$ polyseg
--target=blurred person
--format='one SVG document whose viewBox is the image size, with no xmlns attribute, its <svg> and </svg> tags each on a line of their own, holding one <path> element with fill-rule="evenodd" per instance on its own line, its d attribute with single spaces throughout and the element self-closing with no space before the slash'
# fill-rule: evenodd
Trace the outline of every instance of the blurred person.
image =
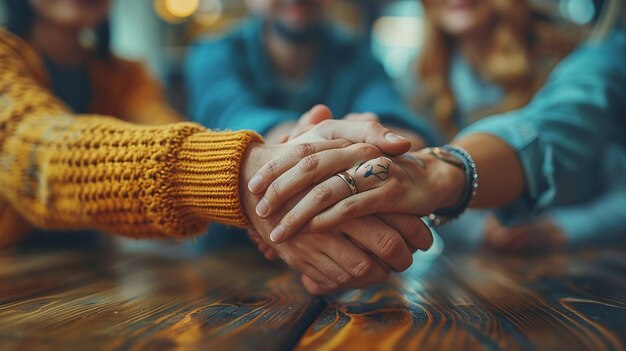
<svg viewBox="0 0 626 351">
<path fill-rule="evenodd" d="M 551 70 L 577 43 L 582 36 L 583 31 L 570 25 L 557 25 L 546 16 L 533 9 L 528 1 L 494 1 L 490 0 L 468 1 L 429 1 L 424 2 L 425 14 L 425 40 L 417 66 L 416 103 L 420 115 L 428 116 L 435 121 L 444 135 L 451 136 L 467 125 L 488 115 L 514 110 L 525 105 L 542 85 Z M 560 203 L 568 206 L 549 209 L 545 215 L 528 223 L 510 223 L 515 227 L 510 229 L 502 224 L 487 211 L 470 211 L 457 221 L 437 229 L 451 246 L 478 248 L 482 244 L 490 249 L 501 251 L 553 250 L 568 247 L 579 247 L 595 243 L 606 243 L 623 237 L 622 233 L 626 228 L 626 217 L 612 216 L 618 209 L 626 206 L 626 195 L 623 191 L 624 186 L 615 181 L 595 181 L 591 179 L 586 186 L 571 186 L 567 193 L 577 193 L 573 196 L 561 196 Z M 609 157 L 602 157 L 606 165 L 623 162 L 616 152 Z M 597 221 L 598 213 L 606 213 L 606 221 Z"/>
<path fill-rule="evenodd" d="M 421 115 L 428 116 L 435 121 L 444 135 L 453 136 L 461 129 L 489 115 L 511 111 L 526 105 L 541 86 L 553 68 L 582 38 L 583 30 L 572 25 L 559 25 L 534 9 L 528 1 L 501 0 L 451 1 L 424 0 L 425 18 L 425 39 L 417 65 L 415 105 Z M 437 228 L 449 244 L 476 248 L 482 244 L 493 250 L 510 252 L 541 251 L 611 243 L 624 237 L 626 229 L 626 217 L 619 215 L 622 208 L 626 208 L 626 184 L 617 169 L 626 167 L 624 161 L 626 154 L 610 144 L 597 162 L 589 176 L 578 184 L 570 184 L 555 201 L 563 206 L 549 208 L 544 215 L 529 222 L 511 222 L 512 229 L 504 225 L 487 211 L 469 211 L 457 221 Z"/>
<path fill-rule="evenodd" d="M 358 151 L 373 155 L 384 153 L 397 154 L 408 150 L 411 144 L 378 124 L 354 122 L 354 128 L 329 135 L 314 128 L 292 143 L 273 146 L 262 145 L 262 137 L 253 131 L 214 132 L 194 123 L 186 123 L 164 103 L 160 88 L 140 64 L 123 60 L 112 55 L 109 49 L 107 18 L 110 0 L 5 0 L 9 14 L 7 30 L 0 29 L 0 190 L 0 247 L 15 245 L 38 228 L 50 230 L 50 242 L 66 231 L 92 228 L 136 238 L 185 238 L 205 232 L 210 221 L 243 227 L 270 228 L 278 219 L 261 219 L 251 214 L 257 198 L 241 190 L 261 166 L 282 155 L 290 154 L 305 158 L 311 153 L 334 147 L 344 147 L 348 154 Z M 417 217 L 393 215 L 385 217 L 367 216 L 336 228 L 342 233 L 320 237 L 302 235 L 302 240 L 275 248 L 276 253 L 293 267 L 303 273 L 303 282 L 309 291 L 320 294 L 343 288 L 364 286 L 383 281 L 391 270 L 404 270 L 411 262 L 411 250 L 427 248 L 431 239 L 427 229 Z M 79 39 L 82 30 L 95 28 L 95 42 L 92 48 L 81 46 Z M 308 114 L 328 118 L 327 108 L 317 107 Z M 370 226 L 378 228 L 380 236 L 376 238 L 364 235 Z M 344 140 L 330 141 L 333 136 Z"/>
<path fill-rule="evenodd" d="M 415 150 L 438 140 L 431 127 L 411 114 L 403 104 L 381 66 L 373 57 L 366 46 L 342 34 L 324 19 L 330 0 L 245 0 L 252 15 L 241 27 L 219 39 L 198 41 L 189 51 L 185 69 L 186 82 L 189 95 L 189 112 L 191 119 L 207 127 L 222 130 L 252 129 L 262 135 L 269 144 L 283 141 L 284 135 L 307 128 L 318 121 L 304 119 L 296 123 L 302 114 L 316 104 L 326 104 L 338 117 L 356 120 L 378 120 L 398 134 L 409 139 Z M 242 232 L 214 225 L 201 244 L 206 249 L 244 240 L 246 236 Z M 257 234 L 250 231 L 251 239 L 261 242 Z"/>
<path fill-rule="evenodd" d="M 597 184 L 606 176 L 616 182 L 623 182 L 623 172 L 600 173 L 598 168 L 613 150 L 622 159 L 626 148 L 626 121 L 623 116 L 626 106 L 626 36 L 624 28 L 618 28 L 600 42 L 586 42 L 560 62 L 549 75 L 547 81 L 526 106 L 503 114 L 483 119 L 464 128 L 451 143 L 440 148 L 429 148 L 394 158 L 380 157 L 372 159 L 343 159 L 335 149 L 318 154 L 320 168 L 314 172 L 301 172 L 301 160 L 288 155 L 277 161 L 283 166 L 279 169 L 265 166 L 257 175 L 265 181 L 250 187 L 251 192 L 263 195 L 269 205 L 268 215 L 281 208 L 290 195 L 324 177 L 330 177 L 316 186 L 286 214 L 269 236 L 276 243 L 286 242 L 299 229 L 316 232 L 340 222 L 366 214 L 392 212 L 428 216 L 433 224 L 437 225 L 458 217 L 468 208 L 495 208 L 505 221 L 521 223 L 558 204 L 562 196 L 584 200 L 585 194 L 572 190 L 572 183 L 581 188 Z M 605 240 L 602 233 L 625 229 L 614 224 L 626 217 L 623 194 L 618 194 L 614 202 L 597 209 L 592 202 L 587 210 L 577 210 L 578 215 L 592 212 L 600 215 L 583 219 L 585 225 L 595 225 L 596 231 L 586 239 L 590 245 Z M 353 192 L 345 179 L 350 179 L 357 191 Z M 621 186 L 613 189 L 613 194 L 624 190 Z M 342 177 L 332 175 L 343 170 Z"/>
<path fill-rule="evenodd" d="M 460 130 L 481 118 L 518 109 L 526 105 L 541 86 L 552 69 L 582 38 L 583 30 L 572 25 L 558 24 L 533 8 L 530 1 L 497 0 L 478 0 L 446 1 L 424 0 L 425 24 L 424 45 L 417 63 L 417 92 L 415 100 L 421 113 L 433 119 L 445 136 L 452 137 Z M 626 207 L 626 183 L 607 178 L 615 177 L 614 173 L 599 175 L 592 173 L 582 184 L 570 184 L 556 201 L 563 206 L 549 208 L 544 215 L 527 223 L 510 223 L 515 228 L 509 228 L 485 211 L 465 214 L 459 221 L 437 229 L 448 240 L 472 245 L 482 241 L 486 247 L 499 251 L 518 251 L 547 250 L 609 242 L 621 238 L 626 230 L 626 217 L 609 215 Z M 595 168 L 611 173 L 611 164 L 624 162 L 619 152 L 610 152 L 599 158 Z M 607 213 L 608 221 L 598 221 L 598 212 Z"/>
<path fill-rule="evenodd" d="M 189 50 L 186 67 L 186 79 L 190 96 L 189 109 L 192 119 L 208 127 L 222 130 L 252 129 L 265 136 L 267 142 L 276 142 L 293 130 L 300 115 L 318 103 L 325 104 L 339 117 L 379 119 L 386 126 L 410 140 L 416 149 L 434 143 L 437 139 L 428 124 L 412 115 L 402 104 L 383 68 L 373 57 L 366 46 L 342 34 L 324 18 L 330 0 L 245 0 L 252 14 L 242 27 L 219 39 L 199 42 Z M 356 113 L 369 113 L 363 116 L 351 115 Z"/>
</svg>

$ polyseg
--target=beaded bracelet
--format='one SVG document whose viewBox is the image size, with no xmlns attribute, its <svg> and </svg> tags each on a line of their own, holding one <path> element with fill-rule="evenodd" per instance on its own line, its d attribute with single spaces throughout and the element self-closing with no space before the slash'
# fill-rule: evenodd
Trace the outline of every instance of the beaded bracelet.
<svg viewBox="0 0 626 351">
<path fill-rule="evenodd" d="M 467 151 L 457 146 L 445 145 L 439 149 L 446 151 L 460 161 L 463 166 L 461 168 L 465 171 L 466 177 L 466 185 L 462 195 L 458 203 L 451 207 L 437 210 L 432 213 L 428 216 L 431 224 L 435 226 L 440 225 L 457 218 L 468 208 L 476 194 L 478 187 L 478 175 L 475 163 L 473 159 Z M 441 159 L 437 154 L 431 151 L 434 156 Z"/>
</svg>

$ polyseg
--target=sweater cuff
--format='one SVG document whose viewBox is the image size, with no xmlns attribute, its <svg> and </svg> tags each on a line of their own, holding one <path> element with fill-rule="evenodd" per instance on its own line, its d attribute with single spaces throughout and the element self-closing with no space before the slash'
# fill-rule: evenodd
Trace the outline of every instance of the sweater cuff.
<svg viewBox="0 0 626 351">
<path fill-rule="evenodd" d="M 185 139 L 178 154 L 176 172 L 176 195 L 179 204 L 188 215 L 188 219 L 194 218 L 210 222 L 215 222 L 242 227 L 247 227 L 250 223 L 243 210 L 240 199 L 239 186 L 240 167 L 248 146 L 254 142 L 263 142 L 263 138 L 253 131 L 221 132 L 206 131 L 193 134 Z"/>
</svg>

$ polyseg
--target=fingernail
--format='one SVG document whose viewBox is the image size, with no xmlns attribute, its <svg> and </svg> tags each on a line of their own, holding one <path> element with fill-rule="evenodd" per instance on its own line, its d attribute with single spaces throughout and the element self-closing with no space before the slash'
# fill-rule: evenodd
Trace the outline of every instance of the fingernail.
<svg viewBox="0 0 626 351">
<path fill-rule="evenodd" d="M 286 233 L 284 228 L 283 226 L 279 224 L 278 226 L 274 228 L 272 232 L 270 234 L 270 239 L 275 243 L 280 243 L 284 237 Z"/>
<path fill-rule="evenodd" d="M 269 205 L 268 201 L 264 198 L 262 198 L 260 202 L 257 205 L 255 209 L 256 214 L 261 217 L 263 217 L 268 213 L 269 209 Z"/>
<path fill-rule="evenodd" d="M 248 189 L 253 193 L 259 192 L 262 188 L 263 184 L 263 180 L 262 176 L 258 175 L 256 175 L 249 181 L 248 185 Z"/>
<path fill-rule="evenodd" d="M 391 133 L 388 133 L 384 136 L 387 141 L 392 142 L 406 141 L 409 140 L 401 136 L 390 132 Z"/>
</svg>

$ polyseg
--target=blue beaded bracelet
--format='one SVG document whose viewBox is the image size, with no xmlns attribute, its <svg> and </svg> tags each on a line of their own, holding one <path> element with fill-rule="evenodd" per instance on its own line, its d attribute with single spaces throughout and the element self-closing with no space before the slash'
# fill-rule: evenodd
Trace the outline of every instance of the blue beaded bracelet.
<svg viewBox="0 0 626 351">
<path fill-rule="evenodd" d="M 466 150 L 457 146 L 446 145 L 440 148 L 446 151 L 451 155 L 458 159 L 463 165 L 463 169 L 466 174 L 466 185 L 462 195 L 458 203 L 451 207 L 437 210 L 430 214 L 428 217 L 432 225 L 436 226 L 457 218 L 468 208 L 476 194 L 478 187 L 478 175 L 475 163 L 473 159 Z"/>
</svg>

